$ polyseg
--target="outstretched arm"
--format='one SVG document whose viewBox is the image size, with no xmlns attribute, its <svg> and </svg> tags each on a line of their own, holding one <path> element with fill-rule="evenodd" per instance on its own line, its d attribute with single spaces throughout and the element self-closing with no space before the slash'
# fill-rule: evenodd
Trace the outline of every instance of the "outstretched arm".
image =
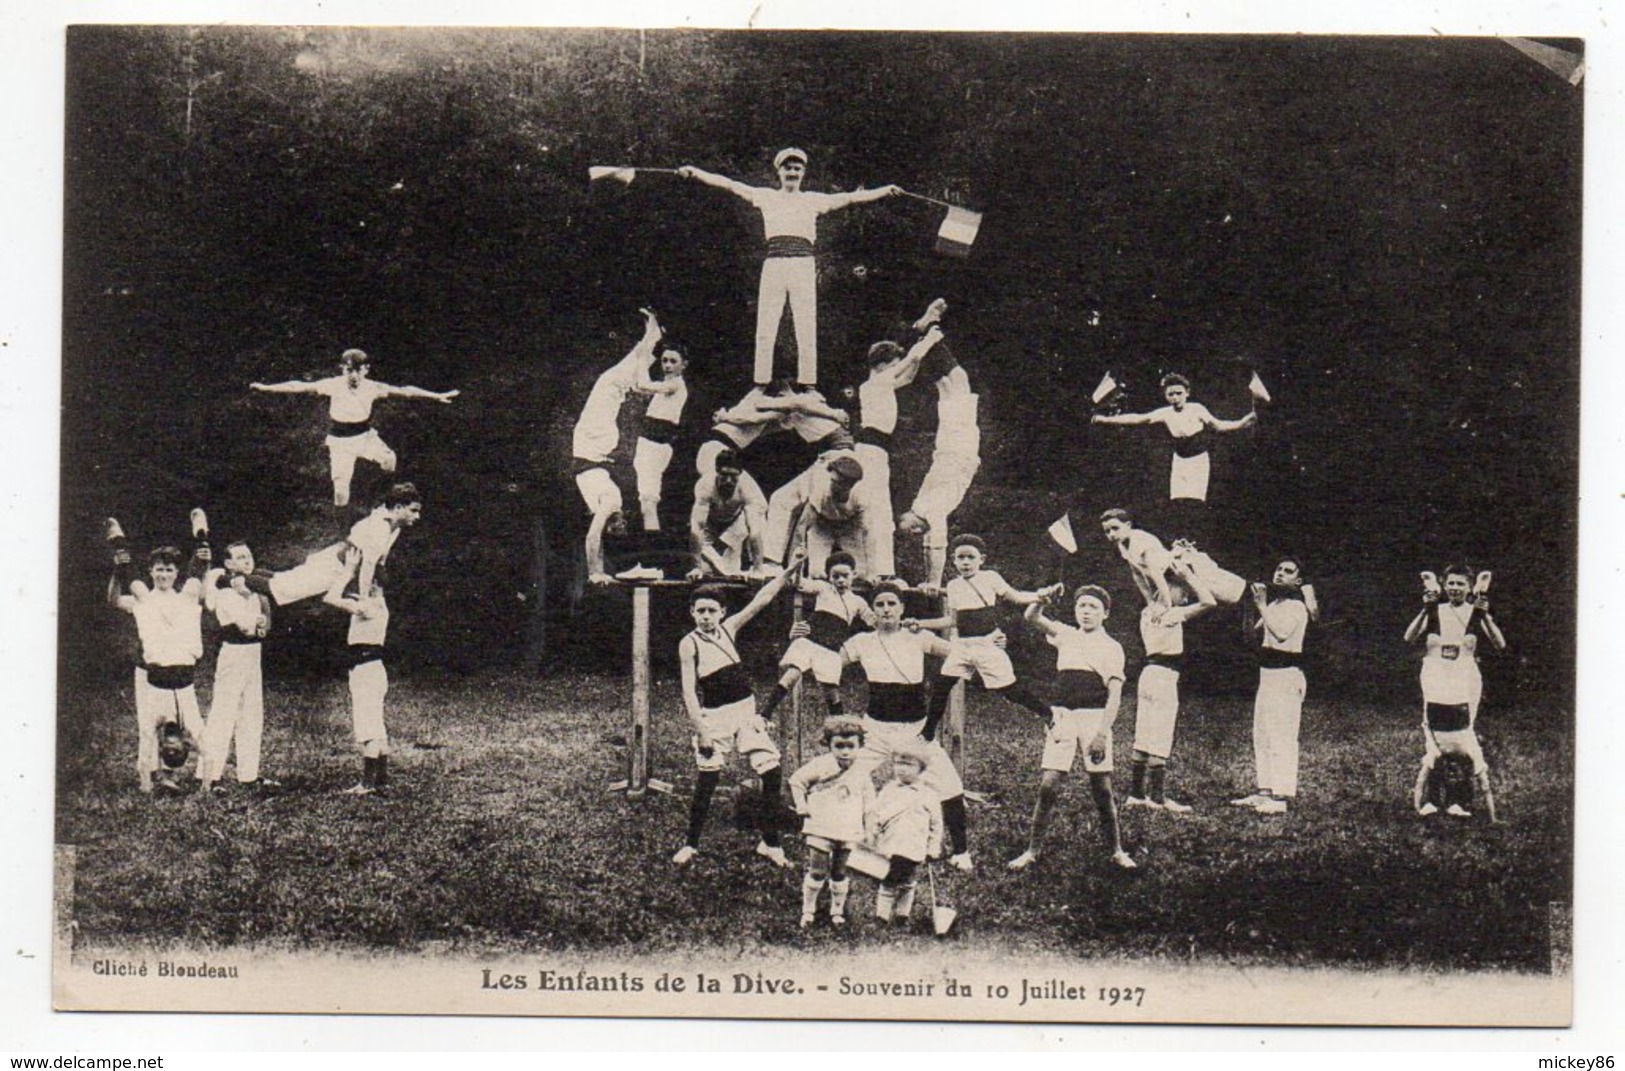
<svg viewBox="0 0 1625 1071">
<path fill-rule="evenodd" d="M 724 623 L 726 630 L 735 636 L 783 591 L 785 586 L 795 577 L 806 557 L 804 549 L 798 546 L 791 554 L 783 572 L 763 586 L 747 604 Z"/>
<path fill-rule="evenodd" d="M 443 403 L 448 403 L 461 393 L 457 390 L 438 392 L 415 386 L 395 386 L 383 383 L 379 383 L 383 396 L 397 398 L 434 400 Z"/>
<path fill-rule="evenodd" d="M 680 177 L 697 181 L 705 185 L 732 193 L 749 201 L 755 188 L 736 180 L 689 165 L 677 168 L 677 173 Z"/>
<path fill-rule="evenodd" d="M 1224 420 L 1216 417 L 1209 413 L 1208 425 L 1216 432 L 1227 433 L 1241 430 L 1253 426 L 1257 421 L 1257 411 L 1252 411 L 1241 418 L 1234 420 Z"/>
<path fill-rule="evenodd" d="M 250 389 L 262 392 L 296 394 L 318 394 L 323 392 L 318 382 L 297 380 L 290 380 L 282 382 L 269 384 L 256 382 L 250 384 Z"/>
<path fill-rule="evenodd" d="M 896 387 L 904 387 L 913 383 L 925 357 L 944 337 L 940 327 L 933 323 L 900 361 L 888 371 Z"/>
<path fill-rule="evenodd" d="M 1055 584 L 1030 592 L 1011 588 L 1001 593 L 1000 598 L 1004 601 L 1014 605 L 1026 607 L 1041 603 L 1050 598 L 1058 596 L 1064 592 L 1064 584 Z"/>
<path fill-rule="evenodd" d="M 1155 411 L 1147 413 L 1127 413 L 1110 415 L 1096 413 L 1091 416 L 1091 423 L 1118 426 L 1143 426 L 1158 423 L 1160 419 Z"/>
<path fill-rule="evenodd" d="M 893 196 L 903 192 L 897 185 L 886 185 L 871 189 L 860 189 L 849 192 L 828 195 L 831 210 L 846 207 L 850 205 L 867 203 Z"/>
<path fill-rule="evenodd" d="M 1057 634 L 1060 630 L 1058 624 L 1047 616 L 1044 612 L 1045 602 L 1041 600 L 1029 604 L 1024 612 L 1024 620 L 1035 627 L 1045 635 L 1050 636 Z"/>
</svg>

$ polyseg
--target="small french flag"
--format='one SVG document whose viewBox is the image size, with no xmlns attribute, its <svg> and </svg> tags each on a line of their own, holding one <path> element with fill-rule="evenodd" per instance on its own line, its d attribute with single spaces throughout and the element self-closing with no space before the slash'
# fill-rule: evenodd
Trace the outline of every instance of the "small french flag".
<svg viewBox="0 0 1625 1071">
<path fill-rule="evenodd" d="M 1078 547 L 1068 513 L 1050 525 L 1047 531 L 1049 536 L 1069 554 L 1077 554 Z"/>
</svg>

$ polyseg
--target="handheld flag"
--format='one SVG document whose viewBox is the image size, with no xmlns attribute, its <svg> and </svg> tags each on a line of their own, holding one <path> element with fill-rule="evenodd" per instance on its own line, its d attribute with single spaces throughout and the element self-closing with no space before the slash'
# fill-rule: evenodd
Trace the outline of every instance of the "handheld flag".
<svg viewBox="0 0 1625 1071">
<path fill-rule="evenodd" d="M 1249 385 L 1249 391 L 1253 399 L 1257 402 L 1267 404 L 1272 401 L 1271 396 L 1258 374 L 1253 372 Z"/>
<path fill-rule="evenodd" d="M 589 170 L 589 181 L 595 181 L 607 178 L 613 179 L 626 185 L 630 185 L 636 174 L 636 169 L 631 167 L 591 166 Z"/>
<path fill-rule="evenodd" d="M 977 235 L 983 214 L 955 206 L 949 206 L 945 219 L 939 230 L 935 250 L 939 253 L 964 257 L 968 255 Z"/>
<path fill-rule="evenodd" d="M 1091 395 L 1092 403 L 1098 407 L 1108 398 L 1119 389 L 1119 385 L 1109 370 Z"/>
<path fill-rule="evenodd" d="M 1069 554 L 1077 554 L 1078 546 L 1070 521 L 1069 512 L 1050 525 L 1048 529 L 1048 535 Z"/>
<path fill-rule="evenodd" d="M 1585 62 L 1582 56 L 1525 38 L 1517 37 L 1505 37 L 1503 41 L 1572 85 L 1578 86 L 1585 74 Z"/>
</svg>

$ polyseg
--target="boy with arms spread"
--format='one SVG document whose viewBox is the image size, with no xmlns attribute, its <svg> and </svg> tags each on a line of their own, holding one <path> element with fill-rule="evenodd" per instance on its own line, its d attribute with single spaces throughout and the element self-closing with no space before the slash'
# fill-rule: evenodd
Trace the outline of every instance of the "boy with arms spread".
<svg viewBox="0 0 1625 1071">
<path fill-rule="evenodd" d="M 395 386 L 369 379 L 370 357 L 361 349 L 347 349 L 340 356 L 340 375 L 312 382 L 295 380 L 272 384 L 252 383 L 250 389 L 270 393 L 315 394 L 327 397 L 329 401 L 330 430 L 325 443 L 330 456 L 330 468 L 336 508 L 349 504 L 352 477 L 357 459 L 372 461 L 387 474 L 396 471 L 396 456 L 371 425 L 372 407 L 376 401 L 388 398 L 425 399 L 448 403 L 460 393 L 456 390 L 436 392 L 413 386 Z"/>
<path fill-rule="evenodd" d="M 1057 652 L 1058 694 L 1041 759 L 1041 780 L 1027 849 L 1007 864 L 1008 870 L 1022 871 L 1038 860 L 1062 780 L 1072 769 L 1082 749 L 1090 791 L 1099 813 L 1103 837 L 1115 865 L 1131 869 L 1137 866 L 1122 845 L 1111 781 L 1113 741 L 1112 730 L 1120 706 L 1124 679 L 1124 657 L 1121 645 L 1103 630 L 1112 605 L 1108 592 L 1096 586 L 1084 586 L 1074 596 L 1075 628 L 1046 617 L 1043 602 L 1032 603 L 1025 611 L 1025 619 L 1040 629 Z"/>
<path fill-rule="evenodd" d="M 814 597 L 813 608 L 809 619 L 792 630 L 792 640 L 780 661 L 782 674 L 762 712 L 763 718 L 770 718 L 777 707 L 807 672 L 813 673 L 824 695 L 829 717 L 843 714 L 840 687 L 842 667 L 840 648 L 863 624 L 873 624 L 874 615 L 864 598 L 851 590 L 856 574 L 856 562 L 851 554 L 838 550 L 827 558 L 825 579 L 804 579 L 797 582 L 798 595 Z"/>
<path fill-rule="evenodd" d="M 1169 484 L 1169 498 L 1173 501 L 1206 502 L 1210 473 L 1209 445 L 1213 433 L 1229 433 L 1250 427 L 1257 422 L 1256 410 L 1237 420 L 1222 420 L 1216 417 L 1202 404 L 1190 401 L 1190 381 L 1182 375 L 1170 373 L 1160 381 L 1167 405 L 1150 412 L 1111 415 L 1096 413 L 1091 416 L 1091 423 L 1119 426 L 1163 425 L 1171 436 L 1173 445 Z"/>
<path fill-rule="evenodd" d="M 805 151 L 787 147 L 776 154 L 773 162 L 779 183 L 778 189 L 751 186 L 692 166 L 679 167 L 678 175 L 732 193 L 757 209 L 762 216 L 766 246 L 759 287 L 753 374 L 757 385 L 773 380 L 774 349 L 786 303 L 791 309 L 798 359 L 797 382 L 807 387 L 817 383 L 816 269 L 814 257 L 817 218 L 826 212 L 891 196 L 901 191 L 895 185 L 835 194 L 810 192 L 802 189 L 808 159 Z"/>
<path fill-rule="evenodd" d="M 693 730 L 693 744 L 698 774 L 690 808 L 685 843 L 671 859 L 675 866 L 687 866 L 696 856 L 712 798 L 729 753 L 738 749 L 762 780 L 762 791 L 767 800 L 778 800 L 782 784 L 780 752 L 756 708 L 754 694 L 737 646 L 737 634 L 777 597 L 803 559 L 799 548 L 791 559 L 790 570 L 764 585 L 741 611 L 725 618 L 724 589 L 713 585 L 699 585 L 690 596 L 690 613 L 696 627 L 680 641 L 678 649 L 684 706 Z M 755 852 L 779 867 L 790 867 L 776 830 L 764 829 Z"/>
<path fill-rule="evenodd" d="M 1405 642 L 1425 641 L 1426 647 L 1421 672 L 1425 753 L 1417 780 L 1416 807 L 1424 817 L 1436 813 L 1438 805 L 1422 799 L 1423 790 L 1438 760 L 1445 755 L 1463 755 L 1471 762 L 1473 782 L 1483 794 L 1491 821 L 1497 820 L 1487 764 L 1475 730 L 1483 683 L 1476 655 L 1481 638 L 1498 650 L 1506 649 L 1506 638 L 1489 612 L 1489 572 L 1479 573 L 1475 584 L 1472 568 L 1452 564 L 1444 570 L 1443 601 L 1436 576 L 1424 572 L 1424 607 L 1406 629 Z M 1455 796 L 1446 804 L 1446 813 L 1456 817 L 1469 817 L 1470 790 L 1466 800 Z"/>
<path fill-rule="evenodd" d="M 865 738 L 862 722 L 839 716 L 825 719 L 822 736 L 829 752 L 806 763 L 790 777 L 789 783 L 795 810 L 803 819 L 803 833 L 808 851 L 806 875 L 803 880 L 800 925 L 804 930 L 813 924 L 821 892 L 828 885 L 830 922 L 835 928 L 845 925 L 845 906 L 851 886 L 846 867 L 852 845 L 866 840 L 869 817 L 876 805 L 875 787 L 867 769 L 854 764 Z"/>
</svg>

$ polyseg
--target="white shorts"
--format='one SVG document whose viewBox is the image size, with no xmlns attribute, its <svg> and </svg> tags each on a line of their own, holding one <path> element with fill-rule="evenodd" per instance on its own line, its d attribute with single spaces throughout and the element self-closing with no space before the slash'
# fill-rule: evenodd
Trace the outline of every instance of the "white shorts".
<svg viewBox="0 0 1625 1071">
<path fill-rule="evenodd" d="M 330 457 L 330 472 L 334 482 L 349 485 L 357 460 L 364 459 L 379 465 L 386 472 L 394 471 L 396 464 L 396 456 L 392 449 L 385 444 L 375 429 L 368 429 L 364 434 L 347 436 L 328 435 L 325 441 Z"/>
<path fill-rule="evenodd" d="M 388 736 L 384 721 L 384 701 L 388 688 L 388 677 L 382 659 L 376 659 L 351 667 L 348 677 L 352 712 L 354 738 L 359 745 L 375 740 L 388 744 Z"/>
<path fill-rule="evenodd" d="M 980 458 L 970 453 L 937 451 L 933 453 L 931 464 L 911 507 L 911 511 L 926 520 L 931 527 L 926 535 L 927 544 L 934 547 L 945 547 L 948 541 L 947 522 L 950 515 L 963 501 L 980 466 Z"/>
<path fill-rule="evenodd" d="M 622 493 L 608 470 L 603 467 L 594 467 L 578 473 L 575 478 L 576 485 L 589 511 L 595 515 L 616 512 L 622 509 L 623 503 Z"/>
<path fill-rule="evenodd" d="M 942 668 L 942 675 L 965 678 L 975 675 L 979 676 L 984 687 L 993 690 L 1009 686 L 1016 680 L 1012 664 L 1005 650 L 996 645 L 991 636 L 954 639 Z"/>
<path fill-rule="evenodd" d="M 1134 749 L 1147 755 L 1165 759 L 1171 754 L 1179 705 L 1179 671 L 1163 665 L 1147 664 L 1141 668 L 1137 686 Z"/>
<path fill-rule="evenodd" d="M 1462 730 L 1424 733 L 1425 746 L 1424 765 L 1431 769 L 1439 756 L 1447 754 L 1460 754 L 1468 756 L 1472 760 L 1474 776 L 1484 774 L 1489 769 L 1474 728 Z"/>
<path fill-rule="evenodd" d="M 754 698 L 748 698 L 720 707 L 701 710 L 701 720 L 705 730 L 705 738 L 713 750 L 709 758 L 700 753 L 700 737 L 692 737 L 697 768 L 702 771 L 720 771 L 731 752 L 737 751 L 746 757 L 754 771 L 760 774 L 780 766 L 780 752 L 764 721 L 757 713 Z"/>
<path fill-rule="evenodd" d="M 936 741 L 926 742 L 923 737 L 925 718 L 909 722 L 893 722 L 881 721 L 865 716 L 862 720 L 865 732 L 865 743 L 854 762 L 871 771 L 882 766 L 889 766 L 898 748 L 908 746 L 923 753 L 926 758 L 926 766 L 920 782 L 944 800 L 964 795 L 964 785 L 946 750 Z"/>
<path fill-rule="evenodd" d="M 633 466 L 636 477 L 636 488 L 639 499 L 651 499 L 657 501 L 661 500 L 664 477 L 673 455 L 672 444 L 657 442 L 641 437 L 637 441 L 633 458 Z"/>
<path fill-rule="evenodd" d="M 1105 750 L 1103 758 L 1098 762 L 1094 761 L 1089 747 L 1100 733 L 1105 719 L 1105 710 L 1071 709 L 1052 708 L 1054 716 L 1046 738 L 1041 763 L 1042 770 L 1071 773 L 1080 750 L 1084 757 L 1084 768 L 1087 773 L 1110 773 L 1113 769 L 1113 745 L 1111 728 L 1105 730 Z"/>
<path fill-rule="evenodd" d="M 825 685 L 838 685 L 841 681 L 843 666 L 838 653 L 814 642 L 809 637 L 799 637 L 791 642 L 780 661 L 780 668 L 796 668 L 804 674 L 811 672 L 819 683 Z"/>
<path fill-rule="evenodd" d="M 1172 458 L 1170 473 L 1169 494 L 1170 500 L 1185 500 L 1206 501 L 1211 469 L 1210 453 L 1204 452 L 1188 458 L 1175 453 Z"/>
</svg>

